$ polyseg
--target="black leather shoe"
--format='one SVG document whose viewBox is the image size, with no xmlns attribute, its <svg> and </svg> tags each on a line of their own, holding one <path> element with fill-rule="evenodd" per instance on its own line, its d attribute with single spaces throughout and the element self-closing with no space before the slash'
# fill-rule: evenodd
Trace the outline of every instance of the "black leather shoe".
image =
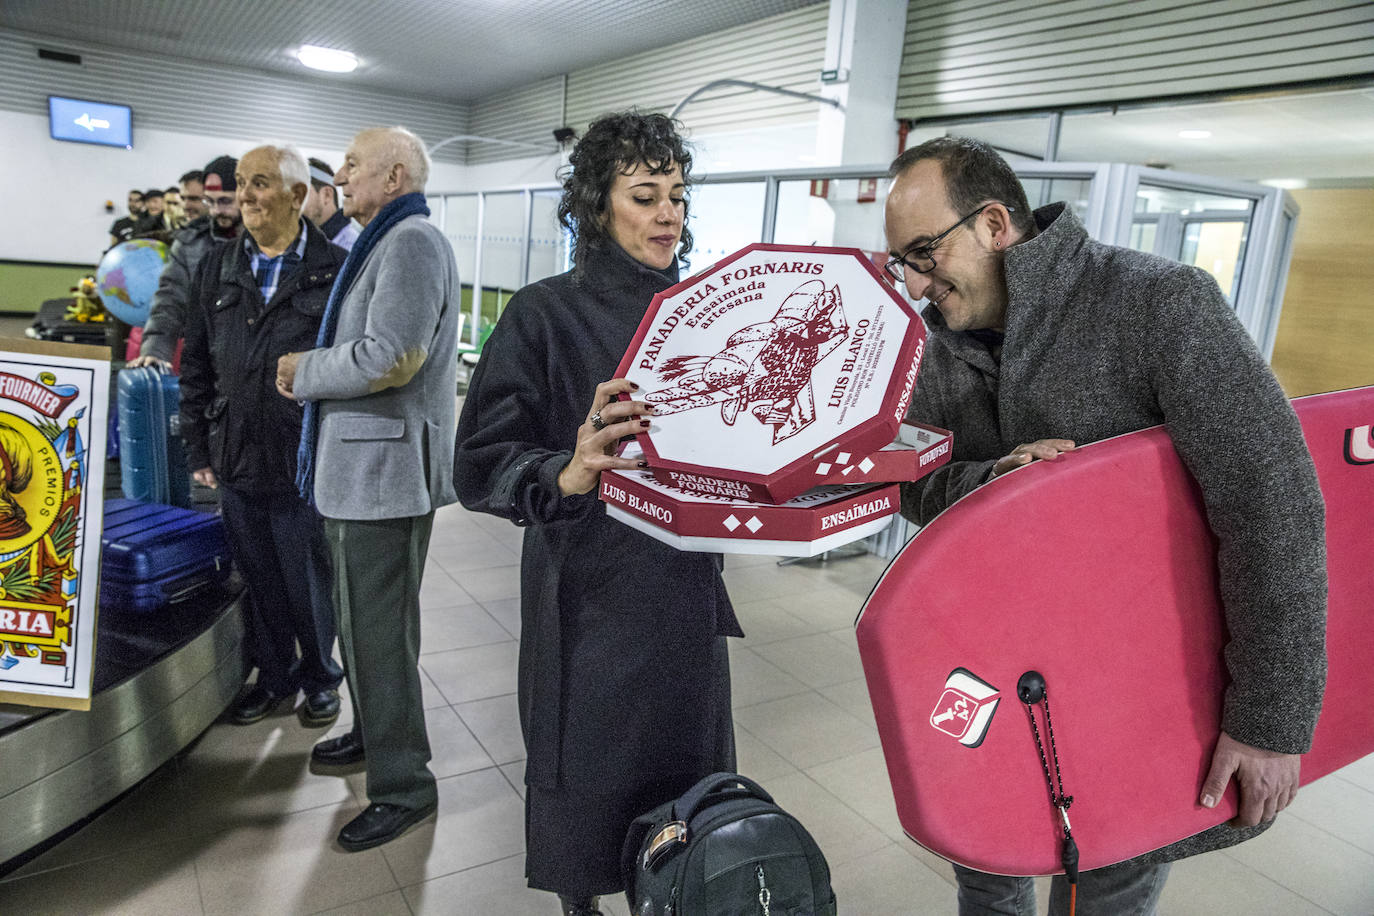
<svg viewBox="0 0 1374 916">
<path fill-rule="evenodd" d="M 410 828 L 434 814 L 438 808 L 435 802 L 422 808 L 413 809 L 397 805 L 380 803 L 371 805 L 341 829 L 337 837 L 339 845 L 347 851 L 359 851 L 384 844 L 400 836 Z"/>
<path fill-rule="evenodd" d="M 605 916 L 599 908 L 599 897 L 576 899 L 560 895 L 563 916 Z"/>
<path fill-rule="evenodd" d="M 314 746 L 311 756 L 314 763 L 336 766 L 352 764 L 363 760 L 365 756 L 364 746 L 360 735 L 351 731 L 341 736 L 321 741 Z"/>
<path fill-rule="evenodd" d="M 285 697 L 273 693 L 265 687 L 256 684 L 242 692 L 229 711 L 229 721 L 237 725 L 247 725 L 255 723 L 267 717 Z"/>
<path fill-rule="evenodd" d="M 340 710 L 340 699 L 336 689 L 327 689 L 307 695 L 301 710 L 301 718 L 304 725 L 311 727 L 322 727 L 332 724 L 338 717 Z"/>
</svg>

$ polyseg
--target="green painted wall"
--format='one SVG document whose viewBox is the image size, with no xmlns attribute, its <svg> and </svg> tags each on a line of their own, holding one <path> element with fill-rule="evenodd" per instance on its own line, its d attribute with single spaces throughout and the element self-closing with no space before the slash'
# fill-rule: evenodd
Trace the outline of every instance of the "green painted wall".
<svg viewBox="0 0 1374 916">
<path fill-rule="evenodd" d="M 498 318 L 501 312 L 515 291 L 508 289 L 483 288 L 481 303 L 482 326 L 481 333 L 483 342 Z M 463 342 L 471 341 L 470 318 L 472 303 L 472 286 L 464 285 L 461 290 L 462 313 L 469 317 L 464 325 L 462 336 Z"/>
<path fill-rule="evenodd" d="M 44 300 L 69 297 L 71 288 L 84 276 L 94 273 L 95 265 L 46 264 L 0 261 L 0 312 L 24 314 L 35 314 Z"/>
</svg>

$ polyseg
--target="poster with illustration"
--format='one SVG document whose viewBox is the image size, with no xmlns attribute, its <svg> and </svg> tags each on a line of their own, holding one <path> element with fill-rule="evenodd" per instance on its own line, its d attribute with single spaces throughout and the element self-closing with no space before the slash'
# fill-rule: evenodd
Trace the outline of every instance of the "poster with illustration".
<svg viewBox="0 0 1374 916">
<path fill-rule="evenodd" d="M 107 348 L 6 339 L 0 341 L 0 702 L 78 709 L 90 708 L 95 642 L 110 368 Z"/>
</svg>

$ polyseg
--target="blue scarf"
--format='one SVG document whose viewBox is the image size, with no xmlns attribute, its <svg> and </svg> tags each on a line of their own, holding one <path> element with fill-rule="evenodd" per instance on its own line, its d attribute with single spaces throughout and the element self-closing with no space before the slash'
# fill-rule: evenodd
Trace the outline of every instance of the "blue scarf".
<svg viewBox="0 0 1374 916">
<path fill-rule="evenodd" d="M 430 211 L 421 192 L 413 192 L 401 196 L 385 205 L 363 229 L 349 253 L 332 288 L 315 342 L 316 349 L 332 347 L 337 329 L 339 314 L 338 305 L 348 294 L 369 255 L 385 235 L 401 221 L 413 215 L 430 216 Z M 315 455 L 320 423 L 318 401 L 306 401 L 299 447 L 296 483 L 300 495 L 310 506 L 315 504 L 313 490 Z"/>
</svg>

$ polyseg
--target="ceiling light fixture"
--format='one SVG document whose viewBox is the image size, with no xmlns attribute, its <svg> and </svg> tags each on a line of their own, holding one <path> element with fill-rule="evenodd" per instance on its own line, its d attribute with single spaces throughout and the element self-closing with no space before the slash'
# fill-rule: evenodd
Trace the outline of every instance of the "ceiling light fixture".
<svg viewBox="0 0 1374 916">
<path fill-rule="evenodd" d="M 306 66 L 313 69 L 329 72 L 344 73 L 351 72 L 358 67 L 358 58 L 350 52 L 310 45 L 303 45 L 296 53 L 297 58 Z"/>
<path fill-rule="evenodd" d="M 1211 130 L 1199 129 L 1186 129 L 1178 131 L 1178 136 L 1183 139 L 1197 140 L 1210 138 L 1212 134 Z"/>
</svg>

